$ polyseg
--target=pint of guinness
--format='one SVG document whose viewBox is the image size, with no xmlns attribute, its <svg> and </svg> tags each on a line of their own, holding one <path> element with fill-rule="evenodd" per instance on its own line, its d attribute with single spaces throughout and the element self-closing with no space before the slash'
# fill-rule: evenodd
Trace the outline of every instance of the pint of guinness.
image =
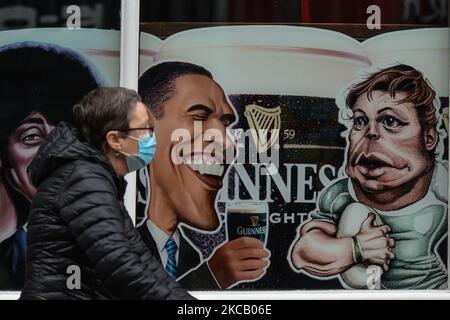
<svg viewBox="0 0 450 320">
<path fill-rule="evenodd" d="M 240 237 L 252 237 L 262 241 L 266 246 L 268 234 L 268 206 L 266 202 L 241 201 L 243 202 L 231 202 L 227 203 L 227 228 L 228 240 L 230 241 Z"/>
</svg>

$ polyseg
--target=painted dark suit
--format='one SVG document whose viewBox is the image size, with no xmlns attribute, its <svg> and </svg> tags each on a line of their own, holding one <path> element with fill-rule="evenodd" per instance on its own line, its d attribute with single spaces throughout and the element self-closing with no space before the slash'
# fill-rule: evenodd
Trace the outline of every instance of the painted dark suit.
<svg viewBox="0 0 450 320">
<path fill-rule="evenodd" d="M 203 260 L 199 252 L 186 240 L 181 231 L 180 233 L 179 264 L 177 265 L 178 281 L 182 287 L 187 289 L 204 290 L 216 290 L 220 289 L 209 268 L 206 261 Z M 144 222 L 137 228 L 140 233 L 143 240 L 153 255 L 161 262 L 161 258 L 158 251 L 156 243 L 149 231 L 144 220 Z"/>
</svg>

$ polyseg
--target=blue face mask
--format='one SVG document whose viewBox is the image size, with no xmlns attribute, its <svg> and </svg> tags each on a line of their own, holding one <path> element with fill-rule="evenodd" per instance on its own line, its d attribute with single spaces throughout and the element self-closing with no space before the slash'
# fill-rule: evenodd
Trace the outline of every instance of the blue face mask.
<svg viewBox="0 0 450 320">
<path fill-rule="evenodd" d="M 153 158 L 156 148 L 156 139 L 155 134 L 151 135 L 147 134 L 138 138 L 136 138 L 131 136 L 127 136 L 131 139 L 138 141 L 139 146 L 139 150 L 137 155 L 132 155 L 122 152 L 121 153 L 125 155 L 125 158 L 129 172 L 136 171 L 147 166 Z"/>
</svg>

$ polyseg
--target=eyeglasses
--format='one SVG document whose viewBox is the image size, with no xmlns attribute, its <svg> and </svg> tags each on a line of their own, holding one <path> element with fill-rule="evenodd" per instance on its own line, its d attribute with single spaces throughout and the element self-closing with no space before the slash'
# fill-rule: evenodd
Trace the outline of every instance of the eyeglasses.
<svg viewBox="0 0 450 320">
<path fill-rule="evenodd" d="M 127 132 L 140 130 L 144 131 L 142 130 L 148 131 L 148 132 L 150 135 L 150 137 L 153 133 L 153 128 L 144 127 L 140 128 L 132 128 L 117 130 L 123 132 Z"/>
</svg>

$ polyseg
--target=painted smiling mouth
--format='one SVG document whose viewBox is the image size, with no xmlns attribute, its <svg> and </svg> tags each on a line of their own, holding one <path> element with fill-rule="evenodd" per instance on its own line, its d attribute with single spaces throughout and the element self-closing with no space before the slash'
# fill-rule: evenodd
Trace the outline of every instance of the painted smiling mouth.
<svg viewBox="0 0 450 320">
<path fill-rule="evenodd" d="M 220 189 L 222 186 L 222 181 L 225 170 L 225 164 L 217 163 L 217 159 L 212 158 L 205 155 L 197 155 L 190 156 L 183 159 L 184 163 L 195 173 L 197 177 L 210 187 L 217 189 Z"/>
</svg>

